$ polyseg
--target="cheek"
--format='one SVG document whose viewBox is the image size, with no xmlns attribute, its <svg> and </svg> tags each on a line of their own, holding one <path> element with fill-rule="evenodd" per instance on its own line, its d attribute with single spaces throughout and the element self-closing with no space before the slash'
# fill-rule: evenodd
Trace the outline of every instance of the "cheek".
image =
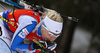
<svg viewBox="0 0 100 53">
<path fill-rule="evenodd" d="M 53 37 L 48 34 L 45 33 L 42 37 L 44 38 L 42 39 L 54 40 L 57 38 L 55 37 Z"/>
<path fill-rule="evenodd" d="M 55 37 L 50 36 L 47 30 L 42 30 L 41 33 L 42 33 L 42 37 L 43 39 L 54 40 L 57 38 Z"/>
<path fill-rule="evenodd" d="M 42 38 L 45 39 L 49 37 L 48 32 L 47 31 L 43 31 L 42 34 Z"/>
<path fill-rule="evenodd" d="M 49 40 L 55 40 L 57 38 L 55 37 L 50 36 Z"/>
</svg>

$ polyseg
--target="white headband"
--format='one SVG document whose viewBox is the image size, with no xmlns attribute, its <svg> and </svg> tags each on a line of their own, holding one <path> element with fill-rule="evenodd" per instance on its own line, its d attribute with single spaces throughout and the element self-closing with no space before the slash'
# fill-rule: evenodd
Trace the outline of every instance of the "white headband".
<svg viewBox="0 0 100 53">
<path fill-rule="evenodd" d="M 51 19 L 46 16 L 47 17 L 45 17 L 43 22 L 44 22 L 46 28 L 51 32 L 58 34 L 60 34 L 62 30 L 63 24 L 63 22 L 57 22 Z"/>
</svg>

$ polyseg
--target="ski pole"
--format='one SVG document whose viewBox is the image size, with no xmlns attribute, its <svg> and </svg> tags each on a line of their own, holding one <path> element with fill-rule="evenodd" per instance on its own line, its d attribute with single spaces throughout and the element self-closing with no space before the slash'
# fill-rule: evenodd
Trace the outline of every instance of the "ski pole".
<svg viewBox="0 0 100 53">
<path fill-rule="evenodd" d="M 27 36 L 27 37 L 37 44 L 41 47 L 45 49 L 47 48 L 42 44 L 40 43 L 35 39 L 29 36 Z M 36 50 L 36 53 L 40 52 L 41 50 Z M 56 53 L 55 49 L 54 51 L 53 49 L 52 52 Z M 44 50 L 41 51 L 45 52 L 44 51 Z"/>
<path fill-rule="evenodd" d="M 4 6 L 0 4 L 1 7 L 6 11 L 7 10 Z"/>
<path fill-rule="evenodd" d="M 1 16 L 0 17 L 3 21 L 4 21 L 8 23 L 16 28 L 18 27 L 16 26 L 12 23 L 10 22 L 6 19 Z"/>
<path fill-rule="evenodd" d="M 45 48 L 44 47 L 44 45 L 43 45 L 33 38 L 29 36 L 26 36 L 33 41 L 41 47 Z"/>
<path fill-rule="evenodd" d="M 76 17 L 71 17 L 63 15 L 61 15 L 62 18 L 66 18 L 75 22 L 79 22 L 79 19 L 75 18 Z"/>
<path fill-rule="evenodd" d="M 40 46 L 40 47 L 45 48 L 44 45 L 43 45 L 33 38 L 29 36 L 27 36 L 28 38 Z M 37 49 L 35 53 L 37 53 L 41 51 L 45 52 L 43 51 L 45 50 Z"/>
</svg>

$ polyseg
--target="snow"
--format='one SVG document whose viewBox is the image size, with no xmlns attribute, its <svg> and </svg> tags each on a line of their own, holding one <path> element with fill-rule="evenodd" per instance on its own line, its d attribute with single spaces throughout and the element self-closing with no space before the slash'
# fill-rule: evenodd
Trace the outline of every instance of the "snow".
<svg viewBox="0 0 100 53">
<path fill-rule="evenodd" d="M 90 42 L 89 42 L 91 38 L 91 34 L 92 36 L 91 32 L 83 28 L 79 27 L 77 27 L 75 31 L 72 44 L 71 49 L 71 53 L 86 53 L 90 44 Z"/>
</svg>

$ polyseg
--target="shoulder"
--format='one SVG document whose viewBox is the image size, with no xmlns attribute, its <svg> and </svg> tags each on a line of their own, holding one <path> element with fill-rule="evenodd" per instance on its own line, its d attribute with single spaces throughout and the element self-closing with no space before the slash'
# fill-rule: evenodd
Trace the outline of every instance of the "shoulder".
<svg viewBox="0 0 100 53">
<path fill-rule="evenodd" d="M 26 15 L 21 15 L 19 18 L 19 22 L 23 20 L 26 21 L 24 20 L 31 21 L 37 22 L 37 21 L 34 17 Z"/>
</svg>

